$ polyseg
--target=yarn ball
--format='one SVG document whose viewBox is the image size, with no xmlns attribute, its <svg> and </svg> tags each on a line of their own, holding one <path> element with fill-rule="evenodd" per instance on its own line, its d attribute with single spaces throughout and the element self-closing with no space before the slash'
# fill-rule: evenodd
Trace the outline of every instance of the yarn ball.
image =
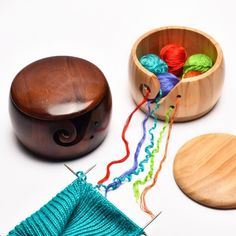
<svg viewBox="0 0 236 236">
<path fill-rule="evenodd" d="M 200 75 L 203 73 L 199 71 L 191 71 L 187 72 L 186 74 L 184 74 L 183 78 L 188 78 Z"/>
<path fill-rule="evenodd" d="M 198 71 L 203 73 L 207 71 L 213 66 L 213 62 L 211 58 L 208 56 L 204 54 L 195 54 L 191 56 L 187 59 L 187 60 L 184 66 L 183 71 L 183 76 L 190 71 Z"/>
<path fill-rule="evenodd" d="M 175 74 L 168 73 L 165 73 L 158 75 L 158 79 L 160 82 L 160 88 L 162 92 L 162 97 L 165 97 L 175 86 L 179 81 L 179 78 L 174 75 Z"/>
<path fill-rule="evenodd" d="M 154 54 L 149 54 L 142 56 L 139 60 L 143 67 L 147 69 L 149 71 L 157 75 L 159 74 L 166 73 L 168 70 L 168 66 L 161 58 Z"/>
<path fill-rule="evenodd" d="M 187 59 L 187 53 L 184 47 L 174 44 L 168 44 L 161 49 L 160 54 L 160 58 L 166 62 L 168 66 L 168 72 L 169 72 L 177 76 L 181 76 L 183 72 L 183 67 Z"/>
</svg>

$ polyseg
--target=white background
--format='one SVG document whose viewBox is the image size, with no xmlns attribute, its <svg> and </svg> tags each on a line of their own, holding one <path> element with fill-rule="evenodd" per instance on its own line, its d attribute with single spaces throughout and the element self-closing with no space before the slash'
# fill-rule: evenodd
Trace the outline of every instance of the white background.
<svg viewBox="0 0 236 236">
<path fill-rule="evenodd" d="M 104 0 L 95 1 L 87 0 L 42 0 L 38 1 L 30 0 L 0 0 L 0 145 L 0 234 L 4 235 L 23 219 L 28 216 L 39 208 L 70 183 L 75 177 L 63 167 L 63 163 L 52 163 L 35 158 L 21 148 L 17 142 L 11 126 L 8 110 L 8 100 L 10 85 L 16 74 L 26 65 L 40 58 L 56 55 L 70 55 L 84 58 L 96 64 L 104 73 L 110 85 L 113 98 L 113 112 L 108 136 L 102 145 L 96 150 L 85 157 L 67 163 L 76 170 L 85 170 L 96 162 L 97 166 L 88 176 L 89 181 L 93 183 L 105 175 L 105 165 L 113 159 L 120 159 L 125 152 L 120 136 L 127 115 L 134 107 L 129 88 L 127 68 L 129 55 L 132 45 L 138 37 L 147 31 L 161 26 L 178 25 L 193 27 L 206 32 L 215 38 L 220 44 L 224 52 L 226 69 L 225 82 L 221 99 L 215 108 L 203 118 L 190 122 L 174 125 L 168 156 L 156 187 L 148 193 L 148 205 L 157 213 L 161 210 L 163 214 L 145 230 L 149 235 L 170 236 L 207 236 L 236 235 L 235 210 L 224 211 L 207 208 L 200 205 L 187 198 L 179 189 L 175 183 L 172 172 L 172 164 L 177 150 L 188 140 L 198 135 L 211 132 L 217 132 L 236 133 L 235 117 L 236 79 L 235 72 L 236 38 L 235 27 L 236 17 L 234 1 L 208 1 L 204 0 L 192 1 L 176 0 L 166 1 L 154 1 L 122 0 L 118 1 Z M 142 227 L 150 218 L 141 211 L 133 198 L 131 184 L 125 184 L 118 190 L 109 194 L 108 198 L 112 202 L 138 224 Z M 113 177 L 130 167 L 134 149 L 141 135 L 140 123 L 145 115 L 141 111 L 135 115 L 127 135 L 132 151 L 130 161 L 112 168 Z"/>
</svg>

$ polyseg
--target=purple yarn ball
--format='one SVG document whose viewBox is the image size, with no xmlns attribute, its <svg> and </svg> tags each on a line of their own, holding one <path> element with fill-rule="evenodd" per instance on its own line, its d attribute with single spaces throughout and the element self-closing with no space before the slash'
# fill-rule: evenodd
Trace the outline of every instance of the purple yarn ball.
<svg viewBox="0 0 236 236">
<path fill-rule="evenodd" d="M 160 81 L 160 86 L 162 93 L 162 97 L 164 97 L 174 88 L 176 84 L 180 81 L 178 77 L 177 78 L 174 74 L 168 73 L 162 73 L 164 74 L 159 74 L 157 79 Z"/>
</svg>

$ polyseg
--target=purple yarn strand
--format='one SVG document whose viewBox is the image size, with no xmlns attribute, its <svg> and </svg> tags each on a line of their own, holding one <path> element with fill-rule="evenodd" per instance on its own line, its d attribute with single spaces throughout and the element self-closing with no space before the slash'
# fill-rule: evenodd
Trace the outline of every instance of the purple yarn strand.
<svg viewBox="0 0 236 236">
<path fill-rule="evenodd" d="M 120 187 L 123 181 L 124 180 L 136 170 L 138 166 L 138 157 L 142 146 L 146 138 L 146 124 L 151 114 L 150 106 L 151 102 L 152 101 L 148 101 L 147 105 L 148 107 L 148 111 L 142 123 L 143 135 L 141 139 L 137 145 L 136 150 L 134 156 L 134 163 L 132 168 L 125 172 L 119 177 L 114 179 L 112 183 L 111 183 L 106 187 L 105 196 L 106 196 L 109 189 L 116 189 Z"/>
<path fill-rule="evenodd" d="M 122 179 L 126 178 L 127 176 L 131 174 L 137 169 L 138 165 L 138 157 L 142 146 L 146 138 L 146 125 L 147 121 L 151 114 L 150 107 L 150 100 L 148 103 L 148 112 L 144 120 L 143 121 L 142 125 L 143 131 L 143 135 L 141 139 L 137 145 L 134 157 L 134 162 L 133 167 L 129 170 L 123 173 L 120 177 Z"/>
</svg>

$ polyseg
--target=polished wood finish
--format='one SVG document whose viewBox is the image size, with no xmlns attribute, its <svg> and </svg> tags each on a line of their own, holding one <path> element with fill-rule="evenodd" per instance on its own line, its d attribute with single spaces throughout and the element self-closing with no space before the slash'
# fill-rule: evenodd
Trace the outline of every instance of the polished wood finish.
<svg viewBox="0 0 236 236">
<path fill-rule="evenodd" d="M 42 119 L 53 120 L 58 119 L 58 120 L 75 117 L 93 109 L 96 105 L 100 103 L 107 89 L 107 83 L 103 74 L 94 64 L 82 59 L 74 57 L 59 56 L 42 59 L 31 64 L 18 73 L 13 82 L 11 88 L 11 94 L 12 100 L 19 109 L 24 113 L 33 117 Z"/>
<path fill-rule="evenodd" d="M 225 134 L 208 134 L 197 137 L 191 140 L 182 146 L 175 157 L 174 166 L 174 175 L 176 182 L 184 193 L 194 200 L 204 205 L 216 208 L 229 209 L 236 208 L 236 136 Z"/>
<path fill-rule="evenodd" d="M 91 151 L 95 148 L 102 142 L 106 135 L 110 118 L 111 110 L 111 95 L 109 86 L 102 72 L 93 64 L 80 58 L 64 56 L 59 56 L 42 59 L 29 65 L 17 74 L 12 84 L 10 94 L 10 112 L 13 125 L 17 136 L 21 143 L 34 152 L 52 159 L 61 160 L 75 158 Z"/>
<path fill-rule="evenodd" d="M 224 79 L 224 63 L 222 50 L 217 42 L 210 36 L 198 30 L 184 27 L 164 27 L 149 32 L 140 37 L 133 46 L 131 53 L 129 65 L 129 74 L 131 87 L 131 91 L 133 99 L 137 103 L 143 98 L 143 92 L 139 89 L 145 84 L 151 89 L 151 96 L 148 98 L 153 98 L 158 94 L 160 86 L 155 75 L 141 66 L 138 59 L 143 55 L 150 53 L 160 54 L 161 47 L 172 43 L 182 45 L 186 50 L 189 56 L 193 54 L 200 53 L 206 54 L 211 57 L 214 62 L 214 66 L 206 73 L 194 77 L 182 79 L 172 90 L 167 96 L 161 99 L 160 103 L 160 107 L 156 114 L 160 119 L 165 120 L 165 114 L 169 106 L 175 104 L 176 96 L 180 95 L 182 99 L 179 106 L 175 121 L 179 122 L 184 121 L 192 120 L 202 116 L 212 109 L 220 97 Z M 146 112 L 147 111 L 145 105 L 141 108 Z"/>
</svg>

